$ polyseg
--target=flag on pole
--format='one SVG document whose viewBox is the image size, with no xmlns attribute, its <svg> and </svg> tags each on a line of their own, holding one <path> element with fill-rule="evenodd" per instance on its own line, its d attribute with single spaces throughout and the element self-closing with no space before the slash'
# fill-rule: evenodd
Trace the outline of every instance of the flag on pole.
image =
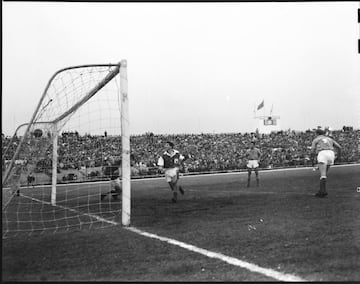
<svg viewBox="0 0 360 284">
<path fill-rule="evenodd" d="M 264 100 L 258 105 L 257 110 L 262 109 L 260 108 L 264 107 Z"/>
</svg>

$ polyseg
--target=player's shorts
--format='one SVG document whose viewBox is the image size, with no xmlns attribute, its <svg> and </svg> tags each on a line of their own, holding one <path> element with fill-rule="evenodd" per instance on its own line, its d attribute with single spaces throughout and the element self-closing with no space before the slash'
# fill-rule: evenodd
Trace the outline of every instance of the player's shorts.
<svg viewBox="0 0 360 284">
<path fill-rule="evenodd" d="M 317 162 L 320 163 L 324 163 L 326 165 L 333 165 L 334 163 L 335 155 L 334 151 L 330 150 L 323 150 L 319 152 L 317 156 Z"/>
<path fill-rule="evenodd" d="M 258 160 L 249 160 L 247 164 L 247 167 L 250 169 L 254 168 L 258 168 L 259 166 Z"/>
<path fill-rule="evenodd" d="M 118 179 L 112 180 L 110 182 L 111 187 L 112 191 L 114 189 L 118 192 L 122 191 L 121 190 L 121 182 L 120 178 L 116 178 Z"/>
<path fill-rule="evenodd" d="M 165 178 L 167 182 L 176 182 L 178 180 L 178 176 L 179 168 L 176 167 L 174 168 L 165 169 Z"/>
</svg>

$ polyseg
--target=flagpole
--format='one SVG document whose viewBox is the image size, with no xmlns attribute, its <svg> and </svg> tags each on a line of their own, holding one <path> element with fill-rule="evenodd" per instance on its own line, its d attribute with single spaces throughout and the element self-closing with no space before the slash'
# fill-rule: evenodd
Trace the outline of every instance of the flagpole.
<svg viewBox="0 0 360 284">
<path fill-rule="evenodd" d="M 263 115 L 265 118 L 265 111 L 264 98 L 263 101 Z"/>
</svg>

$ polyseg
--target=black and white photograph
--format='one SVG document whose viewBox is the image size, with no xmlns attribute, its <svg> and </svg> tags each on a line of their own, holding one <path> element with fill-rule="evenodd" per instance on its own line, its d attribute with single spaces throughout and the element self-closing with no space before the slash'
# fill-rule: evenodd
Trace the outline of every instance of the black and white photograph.
<svg viewBox="0 0 360 284">
<path fill-rule="evenodd" d="M 2 282 L 308 282 L 360 282 L 360 1 L 272 1 L 202 2 L 42 1 L 2 1 Z"/>
</svg>

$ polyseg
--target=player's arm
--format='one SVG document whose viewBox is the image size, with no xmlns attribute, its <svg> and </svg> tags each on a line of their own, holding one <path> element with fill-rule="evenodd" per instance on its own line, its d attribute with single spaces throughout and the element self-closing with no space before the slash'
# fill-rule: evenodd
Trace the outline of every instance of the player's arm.
<svg viewBox="0 0 360 284">
<path fill-rule="evenodd" d="M 181 170 L 185 170 L 185 165 L 184 161 L 188 159 L 189 158 L 188 155 L 185 154 L 185 155 L 180 154 L 179 157 L 179 165 Z"/>
<path fill-rule="evenodd" d="M 185 162 L 184 161 L 192 158 L 191 154 L 190 153 L 188 154 L 183 154 L 185 155 L 180 154 L 179 159 L 181 162 Z"/>
<path fill-rule="evenodd" d="M 316 162 L 316 156 L 315 152 L 311 152 L 310 157 L 311 163 L 313 168 L 315 166 Z"/>
<path fill-rule="evenodd" d="M 310 151 L 311 151 L 310 155 L 310 159 L 313 167 L 314 167 L 316 158 L 316 151 L 317 139 L 314 139 L 311 146 Z"/>
<path fill-rule="evenodd" d="M 310 158 L 312 165 L 312 167 L 314 167 L 316 163 L 316 152 L 312 150 L 311 149 Z"/>
<path fill-rule="evenodd" d="M 342 149 L 340 145 L 334 140 L 333 139 L 333 144 L 336 149 L 337 147 L 337 159 L 340 163 L 341 159 L 341 149 Z"/>
<path fill-rule="evenodd" d="M 248 149 L 245 153 L 244 158 L 248 163 L 249 160 L 249 153 Z"/>
<path fill-rule="evenodd" d="M 336 148 L 340 151 L 341 151 L 341 146 L 334 140 L 333 139 L 333 143 Z"/>
<path fill-rule="evenodd" d="M 311 153 L 314 153 L 314 155 L 316 151 L 316 147 L 318 139 L 316 137 L 313 141 L 310 150 L 311 148 Z"/>
<path fill-rule="evenodd" d="M 162 156 L 161 155 L 158 159 L 157 165 L 161 172 L 163 172 L 164 168 L 164 160 Z"/>
</svg>

